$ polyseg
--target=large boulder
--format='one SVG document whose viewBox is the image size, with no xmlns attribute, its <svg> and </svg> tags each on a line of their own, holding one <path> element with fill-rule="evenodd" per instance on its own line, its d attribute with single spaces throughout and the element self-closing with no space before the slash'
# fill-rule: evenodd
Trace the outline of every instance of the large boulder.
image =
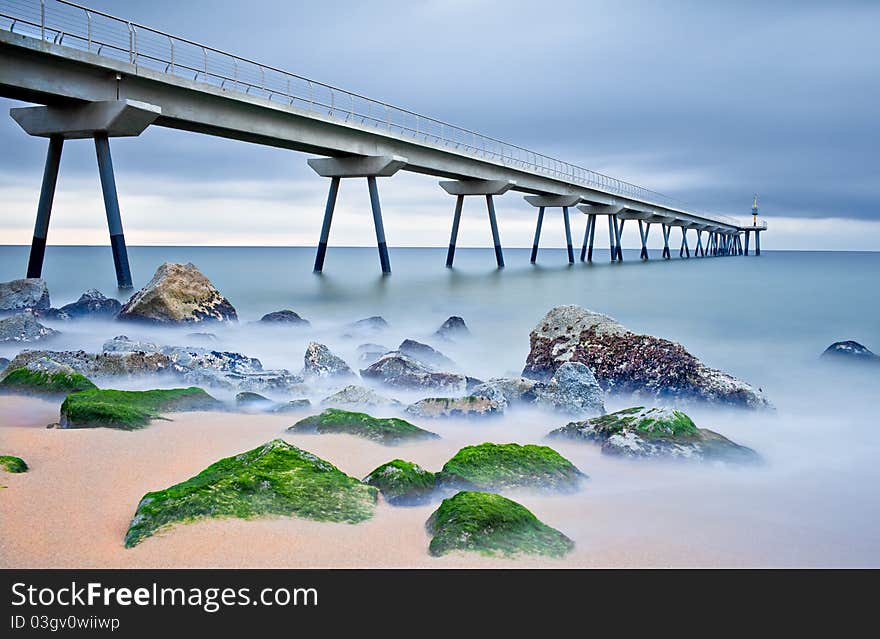
<svg viewBox="0 0 880 639">
<path fill-rule="evenodd" d="M 56 336 L 59 332 L 40 323 L 31 312 L 23 312 L 12 316 L 0 319 L 0 343 L 7 342 L 34 342 L 41 341 Z"/>
<path fill-rule="evenodd" d="M 99 318 L 109 319 L 117 316 L 122 306 L 118 300 L 104 296 L 101 292 L 95 289 L 89 289 L 75 302 L 65 305 L 58 309 L 53 309 L 46 315 L 60 319 Z"/>
<path fill-rule="evenodd" d="M 161 353 L 128 352 L 114 353 L 88 353 L 84 351 L 62 351 L 26 350 L 21 352 L 7 365 L 10 371 L 21 368 L 51 372 L 64 367 L 92 379 L 111 377 L 133 377 L 172 372 L 172 362 L 168 356 Z"/>
<path fill-rule="evenodd" d="M 157 270 L 151 281 L 125 304 L 118 315 L 119 320 L 136 320 L 164 324 L 181 324 L 211 321 L 237 321 L 237 313 L 230 303 L 192 263 L 164 263 Z"/>
<path fill-rule="evenodd" d="M 31 395 L 63 395 L 84 390 L 94 389 L 97 387 L 89 379 L 67 367 L 59 366 L 49 371 L 36 368 L 20 368 L 5 372 L 0 380 L 0 393 Z"/>
<path fill-rule="evenodd" d="M 144 391 L 126 391 L 95 388 L 67 395 L 60 409 L 61 416 L 60 423 L 61 428 L 83 428 L 106 427 L 124 430 L 132 430 L 142 428 L 164 413 L 209 410 L 221 410 L 224 405 L 200 388 L 191 387 L 172 389 L 160 389 Z"/>
<path fill-rule="evenodd" d="M 295 433 L 336 434 L 349 434 L 371 440 L 384 445 L 395 445 L 405 442 L 440 438 L 437 434 L 422 429 L 404 420 L 396 418 L 376 418 L 367 414 L 336 409 L 326 409 L 322 413 L 305 418 L 288 428 L 286 432 Z"/>
<path fill-rule="evenodd" d="M 530 349 L 523 372 L 524 376 L 547 382 L 564 362 L 580 362 L 589 367 L 601 387 L 610 393 L 629 394 L 651 398 L 668 398 L 702 401 L 717 404 L 751 408 L 768 407 L 769 403 L 760 390 L 724 372 L 710 368 L 676 342 L 652 336 L 633 333 L 611 318 L 573 305 L 552 308 L 530 334 Z"/>
<path fill-rule="evenodd" d="M 471 395 L 488 397 L 505 406 L 520 404 L 532 404 L 536 402 L 546 386 L 544 382 L 522 377 L 516 378 L 493 378 L 478 385 L 471 390 Z"/>
<path fill-rule="evenodd" d="M 262 323 L 268 323 L 306 327 L 310 326 L 310 322 L 302 317 L 297 313 L 289 309 L 285 309 L 265 314 L 259 321 Z"/>
<path fill-rule="evenodd" d="M 140 501 L 125 537 L 125 547 L 130 548 L 169 525 L 207 518 L 233 517 L 251 519 L 258 517 L 291 516 L 323 521 L 359 523 L 372 517 L 377 497 L 377 489 L 345 474 L 330 463 L 279 439 L 275 439 L 250 451 L 219 460 L 194 477 L 166 489 L 146 494 Z"/>
<path fill-rule="evenodd" d="M 399 346 L 397 351 L 428 366 L 450 369 L 455 367 L 454 362 L 440 352 L 428 345 L 411 339 L 405 339 Z"/>
<path fill-rule="evenodd" d="M 342 389 L 324 398 L 321 402 L 322 406 L 345 409 L 369 409 L 374 408 L 397 407 L 402 405 L 396 400 L 380 395 L 373 390 L 364 386 L 352 385 L 348 385 Z"/>
<path fill-rule="evenodd" d="M 432 536 L 429 546 L 430 555 L 439 556 L 455 551 L 476 552 L 489 556 L 541 555 L 562 557 L 573 549 L 575 543 L 562 533 L 541 522 L 533 513 L 520 504 L 500 495 L 473 491 L 461 491 L 442 502 L 426 523 L 426 528 Z"/>
<path fill-rule="evenodd" d="M 440 327 L 435 333 L 435 335 L 441 338 L 449 340 L 459 337 L 465 337 L 470 334 L 469 330 L 462 318 L 458 316 L 450 316 Z"/>
<path fill-rule="evenodd" d="M 880 363 L 880 356 L 874 353 L 866 347 L 856 341 L 849 340 L 832 343 L 822 354 L 822 359 L 845 362 Z"/>
<path fill-rule="evenodd" d="M 538 392 L 535 403 L 544 406 L 572 415 L 596 415 L 604 413 L 604 392 L 587 366 L 578 362 L 565 362 L 556 369 L 550 381 Z"/>
<path fill-rule="evenodd" d="M 332 353 L 326 345 L 310 341 L 304 355 L 303 377 L 320 378 L 353 377 L 356 375 L 343 359 Z"/>
<path fill-rule="evenodd" d="M 399 352 L 391 352 L 384 355 L 368 367 L 360 371 L 363 378 L 375 380 L 391 387 L 410 389 L 435 389 L 453 393 L 465 392 L 468 385 L 468 379 L 464 375 L 446 372 L 440 372 Z"/>
<path fill-rule="evenodd" d="M 48 289 L 44 280 L 40 278 L 25 278 L 0 283 L 0 314 L 14 313 L 29 310 L 39 314 L 50 309 L 50 299 Z"/>
<path fill-rule="evenodd" d="M 739 463 L 755 463 L 760 459 L 752 449 L 739 445 L 712 431 L 698 428 L 687 414 L 671 408 L 659 407 L 652 408 L 634 407 L 580 422 L 573 422 L 551 432 L 548 437 L 593 442 L 601 445 L 601 452 L 608 455 L 635 458 L 660 458 L 699 461 L 719 461 Z"/>
</svg>

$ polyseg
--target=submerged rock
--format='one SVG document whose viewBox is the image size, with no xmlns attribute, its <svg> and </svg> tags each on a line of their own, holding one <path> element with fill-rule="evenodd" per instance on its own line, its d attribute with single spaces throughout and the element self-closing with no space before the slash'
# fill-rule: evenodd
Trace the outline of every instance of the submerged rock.
<svg viewBox="0 0 880 639">
<path fill-rule="evenodd" d="M 551 491 L 571 492 L 578 489 L 587 476 L 556 451 L 546 446 L 531 445 L 485 443 L 463 448 L 444 465 L 438 476 L 438 483 L 445 488 L 486 490 L 495 491 L 513 488 L 527 488 Z"/>
<path fill-rule="evenodd" d="M 571 415 L 591 415 L 604 414 L 604 392 L 587 366 L 577 362 L 565 362 L 556 369 L 549 383 L 538 391 L 535 403 L 539 405 L 546 406 Z"/>
<path fill-rule="evenodd" d="M 683 459 L 698 461 L 720 461 L 742 463 L 756 463 L 760 458 L 752 449 L 736 444 L 715 432 L 697 427 L 687 414 L 670 408 L 654 408 L 634 407 L 580 422 L 573 422 L 551 432 L 548 437 L 580 440 L 601 444 L 603 454 L 635 458 L 660 458 Z"/>
<path fill-rule="evenodd" d="M 399 459 L 395 459 L 376 468 L 363 479 L 364 483 L 376 487 L 388 503 L 398 506 L 404 506 L 417 505 L 428 501 L 435 488 L 436 480 L 435 474 L 414 463 Z"/>
<path fill-rule="evenodd" d="M 141 499 L 125 537 L 125 547 L 131 548 L 150 536 L 172 524 L 208 518 L 232 517 L 248 519 L 264 516 L 291 516 L 324 521 L 359 523 L 371 518 L 377 498 L 377 490 L 345 474 L 330 463 L 279 439 L 275 439 L 257 448 L 216 462 L 191 479 L 164 490 L 148 493 Z"/>
<path fill-rule="evenodd" d="M 297 313 L 289 309 L 285 309 L 265 314 L 259 321 L 262 323 L 271 323 L 307 327 L 311 325 L 309 321 L 303 318 Z"/>
<path fill-rule="evenodd" d="M 128 391 L 95 389 L 69 394 L 61 405 L 60 428 L 82 428 L 107 427 L 125 430 L 132 430 L 144 427 L 152 420 L 158 418 L 163 413 L 222 409 L 224 405 L 200 388 L 162 389 L 143 391 Z"/>
<path fill-rule="evenodd" d="M 29 470 L 28 465 L 21 458 L 10 455 L 0 455 L 0 470 L 11 473 L 23 473 Z"/>
<path fill-rule="evenodd" d="M 316 342 L 310 342 L 307 347 L 304 357 L 304 362 L 303 377 L 310 377 L 325 378 L 336 377 L 355 377 L 355 374 L 343 359 L 333 354 L 327 346 Z"/>
<path fill-rule="evenodd" d="M 444 339 L 453 339 L 457 337 L 464 337 L 470 335 L 470 332 L 463 319 L 458 316 L 450 316 L 440 327 L 435 333 L 435 335 Z"/>
<path fill-rule="evenodd" d="M 4 357 L 0 357 L 0 372 L 3 372 L 8 366 L 10 362 L 10 360 L 9 359 Z"/>
<path fill-rule="evenodd" d="M 266 407 L 276 404 L 273 401 L 257 393 L 248 391 L 236 393 L 235 402 L 238 407 L 253 407 L 257 408 L 262 407 Z"/>
<path fill-rule="evenodd" d="M 481 417 L 500 414 L 504 411 L 504 405 L 498 401 L 489 397 L 474 395 L 452 398 L 446 397 L 425 398 L 410 405 L 405 409 L 406 413 L 421 418 L 466 417 Z"/>
<path fill-rule="evenodd" d="M 60 332 L 45 326 L 40 323 L 31 312 L 23 312 L 12 316 L 0 319 L 0 343 L 5 342 L 32 342 L 41 341 L 58 335 Z"/>
<path fill-rule="evenodd" d="M 549 380 L 558 367 L 568 361 L 584 363 L 590 369 L 601 387 L 611 393 L 703 401 L 718 404 L 753 408 L 770 407 L 769 403 L 760 390 L 730 375 L 708 367 L 677 343 L 661 338 L 633 333 L 611 318 L 570 304 L 552 308 L 530 334 L 530 350 L 522 375 L 543 381 Z"/>
<path fill-rule="evenodd" d="M 364 413 L 353 412 L 336 409 L 326 409 L 322 413 L 302 419 L 286 430 L 291 433 L 312 433 L 323 434 L 340 433 L 356 435 L 386 445 L 395 445 L 403 442 L 440 438 L 437 434 L 422 429 L 404 420 L 396 418 L 376 418 Z"/>
<path fill-rule="evenodd" d="M 372 316 L 354 322 L 348 325 L 348 329 L 357 333 L 377 333 L 385 330 L 389 328 L 388 322 L 381 316 Z"/>
<path fill-rule="evenodd" d="M 880 356 L 874 353 L 866 347 L 856 341 L 848 340 L 832 343 L 822 354 L 822 358 L 837 361 L 867 362 L 872 363 L 880 363 Z"/>
<path fill-rule="evenodd" d="M 196 341 L 208 343 L 217 342 L 218 338 L 216 334 L 208 332 L 195 332 L 191 333 L 187 333 L 185 337 L 196 340 Z"/>
<path fill-rule="evenodd" d="M 192 263 L 183 264 L 166 262 L 159 267 L 150 282 L 133 296 L 123 307 L 117 318 L 121 320 L 135 320 L 165 324 L 182 324 L 212 321 L 237 321 L 237 313 L 230 303 Z"/>
<path fill-rule="evenodd" d="M 411 339 L 405 339 L 399 346 L 397 351 L 428 366 L 452 368 L 455 366 L 454 362 L 440 352 L 428 345 Z"/>
<path fill-rule="evenodd" d="M 0 393 L 6 393 L 32 395 L 58 395 L 98 388 L 89 379 L 67 367 L 55 367 L 52 371 L 24 368 L 19 368 L 6 372 L 0 381 Z"/>
<path fill-rule="evenodd" d="M 25 311 L 31 311 L 38 314 L 50 310 L 50 299 L 48 289 L 44 280 L 40 278 L 25 278 L 0 283 L 0 315 Z"/>
<path fill-rule="evenodd" d="M 100 318 L 113 318 L 118 314 L 122 307 L 121 303 L 116 299 L 108 298 L 96 289 L 89 289 L 75 302 L 65 305 L 50 314 L 59 319 Z"/>
<path fill-rule="evenodd" d="M 400 402 L 380 395 L 373 390 L 363 386 L 353 385 L 349 385 L 339 391 L 324 398 L 321 402 L 323 406 L 346 409 L 351 408 L 367 408 L 390 407 L 397 407 L 401 406 Z"/>
<path fill-rule="evenodd" d="M 429 553 L 435 557 L 456 551 L 468 551 L 490 556 L 510 556 L 520 554 L 562 557 L 573 549 L 575 543 L 562 533 L 538 520 L 533 513 L 520 504 L 497 494 L 469 491 L 464 491 L 444 500 L 426 523 L 426 528 L 432 536 L 429 546 Z"/>
<path fill-rule="evenodd" d="M 382 356 L 375 362 L 365 369 L 361 370 L 362 377 L 375 380 L 389 386 L 400 388 L 412 389 L 427 388 L 438 389 L 453 393 L 466 391 L 469 382 L 466 377 L 457 373 L 439 372 L 399 352 L 391 352 Z"/>
<path fill-rule="evenodd" d="M 301 398 L 279 403 L 273 406 L 270 411 L 274 413 L 282 413 L 299 411 L 311 407 L 311 401 L 306 398 Z"/>
<path fill-rule="evenodd" d="M 534 404 L 547 384 L 523 377 L 518 378 L 493 378 L 476 386 L 471 390 L 471 394 L 490 398 L 506 406 L 520 403 L 525 404 Z"/>
<path fill-rule="evenodd" d="M 383 355 L 391 351 L 391 349 L 378 344 L 366 343 L 357 347 L 356 352 L 358 356 L 358 360 L 365 365 L 369 365 L 373 363 Z"/>
</svg>

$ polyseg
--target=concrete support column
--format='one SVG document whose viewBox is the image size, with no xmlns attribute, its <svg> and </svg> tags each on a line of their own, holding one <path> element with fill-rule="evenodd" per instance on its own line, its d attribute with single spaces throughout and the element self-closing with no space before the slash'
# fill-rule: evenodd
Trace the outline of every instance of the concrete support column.
<svg viewBox="0 0 880 639">
<path fill-rule="evenodd" d="M 94 138 L 100 178 L 107 219 L 114 262 L 118 284 L 119 288 L 132 288 L 132 281 L 129 263 L 122 225 L 108 136 L 103 133 L 96 133 Z"/>
<path fill-rule="evenodd" d="M 745 234 L 745 243 L 744 252 L 745 256 L 749 256 L 749 249 L 750 231 L 746 229 Z"/>
<path fill-rule="evenodd" d="M 332 220 L 339 189 L 340 181 L 340 177 L 332 177 L 327 199 L 321 232 L 314 265 L 314 272 L 318 273 L 322 272 L 324 263 Z"/>
<path fill-rule="evenodd" d="M 644 260 L 649 260 L 647 245 L 648 236 L 651 224 L 650 222 L 644 222 L 640 219 L 638 222 L 639 230 L 641 241 L 641 249 L 640 258 Z"/>
<path fill-rule="evenodd" d="M 702 248 L 702 229 L 696 229 L 697 239 L 697 245 L 695 251 L 695 256 L 697 257 L 701 256 Z"/>
<path fill-rule="evenodd" d="M 534 264 L 536 261 L 539 245 L 540 238 L 545 210 L 545 206 L 541 206 L 538 210 L 535 232 L 532 250 L 530 258 L 530 263 Z"/>
<path fill-rule="evenodd" d="M 662 254 L 663 259 L 670 259 L 669 239 L 671 231 L 671 226 L 664 223 L 661 227 L 663 237 L 664 241 L 664 246 Z"/>
<path fill-rule="evenodd" d="M 592 262 L 592 256 L 593 252 L 596 218 L 596 214 L 588 214 L 587 219 L 587 224 L 585 229 L 584 240 L 580 257 L 580 261 L 587 259 L 587 261 Z"/>
<path fill-rule="evenodd" d="M 486 199 L 490 224 L 495 252 L 496 261 L 498 268 L 505 268 L 501 244 L 498 229 L 495 209 L 494 204 L 493 195 L 485 195 Z"/>
<path fill-rule="evenodd" d="M 687 227 L 681 226 L 682 234 L 682 242 L 680 250 L 680 257 L 684 256 L 689 259 L 690 257 L 690 252 L 687 241 L 686 228 Z"/>
<path fill-rule="evenodd" d="M 450 269 L 453 265 L 455 251 L 459 229 L 464 199 L 464 195 L 458 195 L 456 198 L 456 203 L 450 239 L 446 261 L 446 267 Z"/>
<path fill-rule="evenodd" d="M 616 255 L 617 261 L 621 262 L 623 261 L 622 252 L 622 243 L 621 241 L 625 219 L 621 219 L 615 214 L 614 219 L 616 245 Z"/>
<path fill-rule="evenodd" d="M 50 138 L 49 142 L 36 218 L 26 277 L 31 278 L 37 278 L 41 276 L 50 219 L 56 186 L 63 144 L 63 137 L 55 136 Z"/>
<path fill-rule="evenodd" d="M 755 230 L 755 254 L 756 256 L 760 256 L 761 252 L 760 243 L 760 231 Z"/>
<path fill-rule="evenodd" d="M 504 180 L 465 179 L 457 180 L 440 181 L 439 184 L 445 192 L 456 197 L 456 205 L 447 257 L 446 266 L 452 268 L 455 250 L 465 196 L 485 196 L 486 198 L 497 263 L 500 268 L 504 266 L 503 256 L 498 231 L 493 196 L 503 194 L 516 185 L 516 181 Z"/>
<path fill-rule="evenodd" d="M 374 223 L 377 245 L 382 273 L 387 274 L 391 273 L 390 261 L 387 246 L 376 180 L 376 176 L 368 176 L 367 180 Z"/>
<path fill-rule="evenodd" d="M 609 231 L 610 255 L 610 259 L 612 262 L 616 260 L 617 251 L 616 248 L 616 239 L 617 235 L 616 232 L 615 215 L 608 215 Z"/>
<path fill-rule="evenodd" d="M 569 211 L 569 207 L 563 205 L 563 216 L 566 240 L 568 261 L 570 264 L 574 264 L 574 257 L 571 233 Z"/>
</svg>

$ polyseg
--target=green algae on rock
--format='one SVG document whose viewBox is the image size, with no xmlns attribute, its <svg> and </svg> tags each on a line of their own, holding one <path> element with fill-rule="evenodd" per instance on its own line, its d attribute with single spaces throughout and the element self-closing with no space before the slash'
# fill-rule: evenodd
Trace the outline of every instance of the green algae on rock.
<svg viewBox="0 0 880 639">
<path fill-rule="evenodd" d="M 669 408 L 656 408 L 634 407 L 579 422 L 572 422 L 548 434 L 552 438 L 565 438 L 600 443 L 603 454 L 634 458 L 656 458 L 687 459 L 699 461 L 725 461 L 741 463 L 756 463 L 760 458 L 752 449 L 736 444 L 721 435 L 710 430 L 698 428 L 690 417 L 683 412 Z"/>
<path fill-rule="evenodd" d="M 130 549 L 147 537 L 172 524 L 193 521 L 209 517 L 251 519 L 263 516 L 293 516 L 322 521 L 343 522 L 356 524 L 371 518 L 377 498 L 377 489 L 347 475 L 328 462 L 280 439 L 275 439 L 252 450 L 220 460 L 190 479 L 163 490 L 146 494 L 140 501 L 125 538 L 125 546 Z"/>
<path fill-rule="evenodd" d="M 568 460 L 551 448 L 534 444 L 522 445 L 513 443 L 505 444 L 484 443 L 463 448 L 444 465 L 438 476 L 438 483 L 444 487 L 465 489 L 498 490 L 509 488 L 524 488 L 568 492 L 576 490 L 587 476 L 579 470 Z"/>
<path fill-rule="evenodd" d="M 435 489 L 436 481 L 436 474 L 426 470 L 414 463 L 399 459 L 395 459 L 376 468 L 363 479 L 365 483 L 375 487 L 379 490 L 387 502 L 394 505 L 415 505 L 426 502 Z"/>
<path fill-rule="evenodd" d="M 402 419 L 394 418 L 376 418 L 364 413 L 335 409 L 326 409 L 322 413 L 304 418 L 286 430 L 292 433 L 316 433 L 320 434 L 341 433 L 351 434 L 387 445 L 395 445 L 403 442 L 439 438 L 437 434 L 422 429 Z"/>
<path fill-rule="evenodd" d="M 87 377 L 72 371 L 59 370 L 51 371 L 33 370 L 26 368 L 18 368 L 7 373 L 0 382 L 0 392 L 20 394 L 39 395 L 60 395 L 98 388 Z"/>
<path fill-rule="evenodd" d="M 224 405 L 199 387 L 160 389 L 144 391 L 130 391 L 93 389 L 70 394 L 61 405 L 61 428 L 76 428 L 107 427 L 129 430 L 145 427 L 152 419 L 160 418 L 161 413 L 219 409 Z"/>
<path fill-rule="evenodd" d="M 560 557 L 572 550 L 574 542 L 559 531 L 545 524 L 526 508 L 520 504 L 497 494 L 469 491 L 462 491 L 444 500 L 436 511 L 429 518 L 426 525 L 428 532 L 433 535 L 429 545 L 429 553 L 435 557 L 456 551 L 471 551 L 490 556 L 510 556 L 519 554 L 540 555 Z"/>
<path fill-rule="evenodd" d="M 21 458 L 10 455 L 0 455 L 0 469 L 10 473 L 23 473 L 28 471 L 28 465 Z"/>
</svg>

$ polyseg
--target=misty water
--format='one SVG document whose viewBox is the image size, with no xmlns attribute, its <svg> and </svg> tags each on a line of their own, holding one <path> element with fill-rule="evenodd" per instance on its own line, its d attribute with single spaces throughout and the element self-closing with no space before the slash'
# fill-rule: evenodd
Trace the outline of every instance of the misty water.
<svg viewBox="0 0 880 639">
<path fill-rule="evenodd" d="M 747 468 L 621 460 L 602 456 L 594 445 L 565 442 L 552 444 L 591 477 L 578 495 L 553 497 L 525 495 L 521 500 L 546 522 L 576 539 L 571 565 L 880 565 L 880 433 L 875 412 L 880 369 L 829 364 L 818 357 L 834 341 L 854 339 L 880 352 L 880 300 L 876 287 L 880 253 L 766 252 L 760 257 L 736 257 L 639 261 L 636 251 L 625 251 L 623 264 L 608 264 L 607 250 L 597 252 L 595 264 L 567 265 L 564 250 L 542 249 L 537 266 L 529 265 L 526 249 L 506 249 L 507 269 L 496 270 L 492 250 L 458 249 L 455 270 L 444 269 L 445 249 L 391 249 L 392 276 L 381 277 L 375 248 L 330 248 L 322 276 L 311 273 L 314 250 L 306 248 L 131 247 L 130 258 L 136 289 L 145 284 L 163 261 L 192 261 L 238 309 L 238 325 L 172 329 L 98 321 L 44 322 L 64 332 L 45 348 L 99 351 L 104 341 L 118 334 L 165 344 L 191 344 L 187 334 L 199 329 L 217 334 L 212 347 L 258 357 L 266 367 L 300 371 L 305 346 L 311 339 L 325 343 L 357 369 L 356 346 L 371 341 L 393 349 L 405 337 L 427 342 L 454 360 L 462 372 L 481 378 L 520 374 L 528 351 L 530 331 L 551 307 L 575 303 L 613 317 L 632 330 L 676 340 L 705 362 L 761 387 L 776 408 L 772 411 L 718 410 L 701 404 L 685 408 L 699 426 L 714 430 L 760 453 L 764 465 Z M 55 307 L 75 300 L 87 287 L 124 300 L 127 294 L 116 289 L 109 247 L 48 247 L 44 272 Z M 568 421 L 564 416 L 515 408 L 500 418 L 483 421 L 432 421 L 422 426 L 441 434 L 449 448 L 484 441 L 543 442 L 544 434 Z M 308 330 L 251 324 L 269 311 L 291 308 L 313 324 Z M 1 247 L 0 282 L 22 276 L 27 260 L 27 247 Z M 449 343 L 431 335 L 449 315 L 464 317 L 472 337 Z M 382 315 L 392 327 L 378 335 L 352 335 L 346 324 L 371 315 Z M 605 401 L 609 411 L 633 405 L 628 397 L 612 396 Z M 0 344 L 0 356 L 13 357 L 20 347 Z M 417 448 L 388 454 L 420 460 Z M 155 380 L 128 382 L 127 387 L 156 386 Z M 327 393 L 316 388 L 310 394 L 314 402 Z M 384 391 L 405 401 L 417 396 Z M 344 469 L 345 459 L 330 459 Z"/>
</svg>

